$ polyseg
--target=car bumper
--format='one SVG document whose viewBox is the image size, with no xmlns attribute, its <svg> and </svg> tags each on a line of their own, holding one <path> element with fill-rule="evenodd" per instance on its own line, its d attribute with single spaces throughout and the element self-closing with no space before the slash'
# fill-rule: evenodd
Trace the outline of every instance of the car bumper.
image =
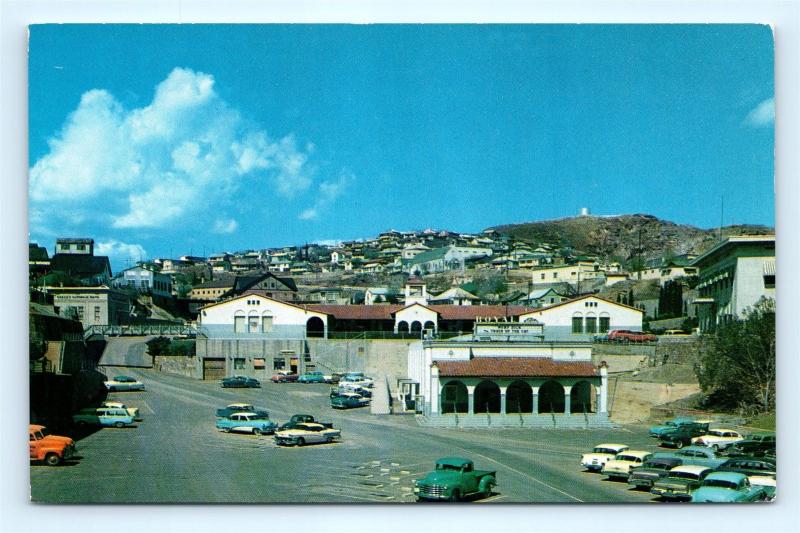
<svg viewBox="0 0 800 533">
<path fill-rule="evenodd" d="M 650 489 L 653 487 L 654 481 L 653 479 L 641 478 L 634 478 L 628 477 L 628 483 L 638 488 L 645 488 Z"/>
<path fill-rule="evenodd" d="M 447 490 L 434 488 L 428 488 L 414 487 L 413 492 L 416 497 L 421 499 L 438 501 L 439 500 L 449 500 L 451 496 Z"/>
<path fill-rule="evenodd" d="M 631 473 L 615 470 L 608 470 L 604 469 L 600 471 L 602 474 L 612 478 L 628 479 Z"/>
<path fill-rule="evenodd" d="M 664 499 L 677 500 L 691 500 L 691 493 L 685 490 L 681 489 L 669 489 L 657 487 L 653 487 L 650 492 L 655 495 L 660 497 Z"/>
<path fill-rule="evenodd" d="M 604 463 L 595 462 L 591 462 L 587 461 L 588 462 L 581 462 L 581 465 L 585 468 L 589 470 L 595 471 L 599 471 L 603 469 Z"/>
</svg>

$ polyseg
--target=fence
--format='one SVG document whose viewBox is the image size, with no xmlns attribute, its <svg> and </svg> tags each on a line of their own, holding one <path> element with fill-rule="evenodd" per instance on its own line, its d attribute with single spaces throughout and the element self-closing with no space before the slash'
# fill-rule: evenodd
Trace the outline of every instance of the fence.
<svg viewBox="0 0 800 533">
<path fill-rule="evenodd" d="M 94 325 L 87 328 L 84 332 L 84 339 L 94 335 L 121 336 L 138 336 L 161 335 L 196 335 L 197 331 L 194 327 L 183 324 L 159 324 L 155 325 L 151 324 L 130 324 L 126 325 Z"/>
</svg>

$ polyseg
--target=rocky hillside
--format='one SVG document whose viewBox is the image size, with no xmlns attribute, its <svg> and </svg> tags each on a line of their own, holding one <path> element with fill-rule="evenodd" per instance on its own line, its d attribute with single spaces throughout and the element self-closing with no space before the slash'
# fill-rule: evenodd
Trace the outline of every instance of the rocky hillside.
<svg viewBox="0 0 800 533">
<path fill-rule="evenodd" d="M 635 214 L 610 217 L 584 216 L 528 223 L 504 225 L 491 228 L 499 233 L 535 243 L 546 242 L 589 254 L 626 261 L 636 256 L 640 241 L 643 259 L 657 258 L 665 254 L 678 255 L 686 253 L 702 253 L 718 242 L 718 231 L 701 229 L 693 226 L 676 224 L 650 215 Z M 773 228 L 757 225 L 737 225 L 722 228 L 722 236 L 773 233 Z"/>
</svg>

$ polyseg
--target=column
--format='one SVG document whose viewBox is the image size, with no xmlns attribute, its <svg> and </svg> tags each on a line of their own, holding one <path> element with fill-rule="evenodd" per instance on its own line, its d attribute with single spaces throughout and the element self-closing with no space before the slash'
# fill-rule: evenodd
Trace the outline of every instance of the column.
<svg viewBox="0 0 800 533">
<path fill-rule="evenodd" d="M 475 387 L 473 384 L 472 386 L 468 385 L 467 387 L 468 395 L 468 413 L 470 414 L 474 414 L 474 391 Z"/>
<path fill-rule="evenodd" d="M 564 386 L 564 393 L 565 391 L 564 400 L 565 404 L 564 407 L 564 415 L 571 415 L 571 385 L 568 386 Z"/>
<path fill-rule="evenodd" d="M 604 360 L 600 365 L 600 369 L 601 383 L 599 392 L 600 394 L 600 399 L 598 403 L 598 413 L 607 413 L 607 405 L 608 379 L 608 375 L 607 364 Z"/>
<path fill-rule="evenodd" d="M 532 387 L 532 413 L 533 415 L 537 415 L 539 414 L 538 405 L 538 392 L 539 388 L 537 387 Z"/>
<path fill-rule="evenodd" d="M 430 367 L 430 385 L 428 395 L 429 393 L 430 398 L 426 398 L 426 403 L 430 403 L 430 410 L 431 414 L 436 414 L 440 413 L 440 403 L 441 393 L 439 375 L 439 368 L 434 362 Z"/>
<path fill-rule="evenodd" d="M 506 392 L 505 388 L 501 388 L 500 401 L 500 414 L 504 415 L 507 414 L 506 407 Z"/>
</svg>

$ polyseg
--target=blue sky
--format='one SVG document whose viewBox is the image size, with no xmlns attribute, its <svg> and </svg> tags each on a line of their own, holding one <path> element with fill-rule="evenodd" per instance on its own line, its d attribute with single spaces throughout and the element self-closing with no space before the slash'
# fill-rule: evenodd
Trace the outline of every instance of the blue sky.
<svg viewBox="0 0 800 533">
<path fill-rule="evenodd" d="M 367 237 L 388 229 L 443 228 L 474 232 L 493 225 L 572 216 L 585 206 L 595 214 L 649 213 L 665 219 L 708 228 L 720 224 L 720 199 L 724 194 L 724 223 L 774 224 L 773 42 L 770 27 L 753 25 L 110 25 L 32 25 L 29 66 L 30 239 L 51 248 L 57 236 L 92 236 L 119 270 L 126 258 L 173 256 Z"/>
</svg>

